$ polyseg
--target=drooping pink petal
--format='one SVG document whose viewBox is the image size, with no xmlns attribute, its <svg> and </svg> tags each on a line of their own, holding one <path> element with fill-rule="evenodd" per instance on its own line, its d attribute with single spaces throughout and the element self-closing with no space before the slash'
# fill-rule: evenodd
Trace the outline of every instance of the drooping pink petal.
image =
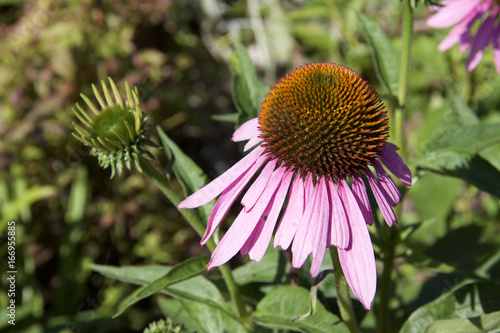
<svg viewBox="0 0 500 333">
<path fill-rule="evenodd" d="M 368 197 L 365 185 L 361 177 L 357 173 L 353 178 L 352 187 L 352 191 L 357 201 L 366 223 L 371 226 L 373 223 L 373 214 L 371 208 L 370 202 Z"/>
<path fill-rule="evenodd" d="M 467 70 L 471 71 L 478 65 L 482 58 L 484 52 L 487 47 L 494 37 L 494 24 L 496 19 L 498 15 L 498 8 L 492 11 L 492 13 L 481 25 L 475 35 L 471 48 L 469 56 L 467 60 L 466 66 Z"/>
<path fill-rule="evenodd" d="M 251 248 L 261 233 L 263 229 L 266 222 L 265 218 L 269 212 L 272 206 L 272 203 L 274 199 L 274 195 L 272 199 L 271 197 L 271 202 L 269 203 L 259 221 L 249 237 L 248 238 L 243 245 L 240 251 L 240 252 L 242 256 L 246 256 L 249 252 Z"/>
<path fill-rule="evenodd" d="M 288 249 L 295 235 L 303 215 L 304 211 L 305 200 L 304 183 L 300 176 L 296 176 L 296 178 L 292 181 L 292 185 L 290 189 L 288 203 L 276 232 L 274 240 L 274 247 L 280 246 L 284 250 Z"/>
<path fill-rule="evenodd" d="M 443 52 L 450 48 L 457 43 L 461 41 L 462 48 L 465 43 L 470 43 L 470 34 L 469 32 L 470 28 L 470 24 L 472 24 L 475 19 L 477 9 L 473 9 L 465 18 L 454 27 L 438 46 L 438 50 Z"/>
<path fill-rule="evenodd" d="M 327 181 L 328 193 L 330 200 L 330 226 L 329 231 L 330 231 L 327 244 L 329 246 L 335 246 L 339 248 L 345 249 L 349 247 L 351 242 L 351 234 L 345 210 L 343 205 L 341 201 L 337 190 L 333 181 L 329 180 Z"/>
<path fill-rule="evenodd" d="M 311 276 L 314 277 L 318 275 L 324 256 L 327 245 L 328 230 L 330 219 L 330 206 L 327 187 L 325 180 L 322 176 L 317 184 L 318 189 L 317 208 L 316 210 L 317 214 L 313 215 L 313 223 L 317 224 L 316 232 L 313 239 L 312 260 L 310 271 Z"/>
<path fill-rule="evenodd" d="M 262 147 L 257 147 L 257 148 L 244 157 L 232 167 L 205 186 L 182 201 L 178 206 L 179 209 L 186 208 L 195 208 L 206 204 L 215 198 L 241 175 L 249 170 L 253 164 L 257 161 L 259 157 L 266 150 Z"/>
<path fill-rule="evenodd" d="M 301 220 L 292 245 L 292 267 L 298 268 L 302 266 L 310 253 L 312 252 L 312 234 L 308 232 L 316 226 L 316 221 L 313 221 L 313 215 L 317 209 L 316 208 L 316 201 L 318 192 L 317 187 L 314 186 L 311 176 L 307 176 L 304 184 L 305 188 L 306 196 L 304 211 L 304 213 Z"/>
<path fill-rule="evenodd" d="M 402 159 L 396 151 L 397 147 L 390 143 L 386 143 L 385 147 L 381 155 L 380 154 L 380 159 L 383 163 L 389 170 L 394 175 L 403 182 L 406 186 L 411 186 L 411 172 L 405 164 Z"/>
<path fill-rule="evenodd" d="M 260 133 L 259 129 L 258 128 L 258 118 L 254 118 L 250 120 L 249 120 L 244 123 L 234 132 L 232 137 L 232 141 L 237 142 L 249 140 L 259 135 Z"/>
<path fill-rule="evenodd" d="M 225 263 L 239 251 L 251 235 L 260 219 L 269 205 L 269 203 L 276 191 L 281 179 L 277 178 L 271 178 L 258 201 L 251 211 L 246 212 L 243 208 L 212 254 L 211 259 L 207 266 L 208 269 Z"/>
<path fill-rule="evenodd" d="M 247 240 L 241 250 L 242 255 L 250 254 L 255 245 L 258 240 L 262 235 L 262 232 L 267 232 L 268 218 L 269 215 L 275 206 L 281 203 L 275 202 L 278 192 L 280 192 L 282 181 L 281 181 L 284 175 L 284 168 L 279 168 L 273 172 L 272 177 L 280 181 L 278 188 L 271 199 L 268 203 L 268 206 L 263 214 L 261 219 L 249 238 Z M 264 253 L 267 248 L 267 243 L 263 250 Z"/>
<path fill-rule="evenodd" d="M 397 222 L 397 220 L 393 210 L 389 203 L 387 199 L 384 195 L 381 190 L 378 182 L 375 178 L 368 169 L 365 174 L 367 178 L 369 183 L 378 205 L 387 224 L 392 228 L 393 222 Z"/>
<path fill-rule="evenodd" d="M 266 220 L 264 228 L 261 233 L 259 237 L 251 249 L 249 253 L 250 259 L 256 261 L 260 261 L 264 255 L 267 248 L 270 242 L 274 229 L 282 207 L 285 200 L 293 173 L 289 172 L 285 174 L 275 195 L 271 210 Z"/>
<path fill-rule="evenodd" d="M 493 44 L 493 53 L 495 66 L 498 74 L 500 74 L 500 21 L 499 21 L 496 28 L 494 33 Z"/>
<path fill-rule="evenodd" d="M 375 293 L 377 276 L 376 271 L 375 258 L 369 233 L 360 210 L 358 204 L 345 180 L 341 180 L 339 187 L 339 195 L 341 199 L 348 217 L 352 235 L 351 247 L 344 249 L 338 249 L 338 253 L 343 272 L 350 287 L 366 309 L 370 310 Z"/>
<path fill-rule="evenodd" d="M 467 14 L 484 0 L 455 0 L 457 1 L 450 2 L 427 20 L 426 24 L 431 27 L 436 28 L 444 28 L 449 27 L 456 24 L 466 17 Z"/>
<path fill-rule="evenodd" d="M 201 245 L 204 245 L 218 227 L 224 218 L 236 199 L 256 172 L 268 158 L 266 155 L 261 155 L 255 163 L 250 168 L 247 172 L 243 174 L 234 182 L 222 192 L 211 213 L 207 222 L 207 227 L 204 235 L 200 242 Z"/>
<path fill-rule="evenodd" d="M 250 211 L 254 206 L 262 194 L 264 189 L 274 173 L 274 169 L 276 165 L 276 160 L 270 160 L 265 166 L 257 178 L 242 198 L 241 203 L 244 207 L 245 211 Z"/>
<path fill-rule="evenodd" d="M 398 188 L 392 179 L 389 175 L 384 169 L 378 161 L 373 161 L 373 165 L 376 171 L 378 180 L 383 194 L 391 206 L 394 207 L 398 204 L 401 198 L 401 195 Z"/>
</svg>

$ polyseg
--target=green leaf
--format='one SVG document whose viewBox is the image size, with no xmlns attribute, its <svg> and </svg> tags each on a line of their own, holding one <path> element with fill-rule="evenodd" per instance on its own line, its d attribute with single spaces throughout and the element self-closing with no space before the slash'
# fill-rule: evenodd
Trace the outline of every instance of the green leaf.
<svg viewBox="0 0 500 333">
<path fill-rule="evenodd" d="M 75 180 L 72 185 L 70 194 L 68 202 L 68 207 L 66 211 L 65 218 L 66 223 L 75 223 L 79 221 L 83 218 L 84 212 L 86 205 L 87 188 L 88 176 L 88 172 L 87 168 L 82 166 L 78 169 L 77 174 Z"/>
<path fill-rule="evenodd" d="M 500 187 L 497 185 L 500 184 L 500 171 L 485 159 L 479 155 L 458 149 L 451 149 L 447 150 L 441 150 L 428 153 L 418 160 L 417 164 L 420 169 L 427 170 L 437 173 L 460 178 L 476 186 L 480 189 L 496 196 L 500 198 Z"/>
<path fill-rule="evenodd" d="M 468 319 L 472 322 L 477 321 L 476 317 L 498 310 L 500 305 L 500 287 L 498 284 L 489 282 L 480 282 L 476 283 L 470 283 L 419 308 L 409 317 L 403 326 L 400 333 L 413 333 L 428 332 L 426 329 L 431 327 L 436 321 L 441 320 L 460 318 Z M 498 321 L 498 317 L 489 317 L 487 321 L 488 325 L 494 325 Z M 443 329 L 441 332 L 450 332 Z"/>
<path fill-rule="evenodd" d="M 2 212 L 2 217 L 0 221 L 0 232 L 3 232 L 7 227 L 8 221 L 15 220 L 22 209 L 29 206 L 38 201 L 44 199 L 57 195 L 57 189 L 53 186 L 45 185 L 47 186 L 34 186 L 30 188 L 24 193 L 22 197 L 17 197 L 4 206 L 5 208 Z"/>
<path fill-rule="evenodd" d="M 217 332 L 228 332 L 243 333 L 247 331 L 236 321 L 236 319 L 219 310 L 209 306 L 192 301 L 172 299 L 160 298 L 158 304 L 163 314 L 171 319 L 177 324 L 182 324 L 187 328 L 189 332 L 204 332 L 208 333 Z"/>
<path fill-rule="evenodd" d="M 496 143 L 500 143 L 500 123 L 495 123 L 491 124 L 477 124 L 468 126 L 454 127 L 446 128 L 432 138 L 426 147 L 425 151 L 430 152 L 452 148 L 458 148 L 465 151 L 476 153 Z"/>
<path fill-rule="evenodd" d="M 256 118 L 267 93 L 269 89 L 257 76 L 254 66 L 250 57 L 244 46 L 239 43 L 235 43 L 235 50 L 231 55 L 229 61 L 229 66 L 230 70 L 233 75 L 232 82 L 232 87 L 233 99 L 237 108 L 239 113 L 238 126 L 250 119 Z"/>
<path fill-rule="evenodd" d="M 163 289 L 162 292 L 170 296 L 181 299 L 198 302 L 220 310 L 229 315 L 234 315 L 228 308 L 228 306 L 215 285 L 202 276 L 196 276 L 188 280 L 180 282 Z M 145 266 L 127 266 L 123 267 L 96 265 L 90 265 L 91 269 L 111 278 L 114 278 L 123 282 L 132 284 L 145 285 L 150 283 L 160 278 L 169 272 L 173 268 L 168 266 L 159 266 L 155 265 Z"/>
<path fill-rule="evenodd" d="M 327 311 L 322 304 L 318 302 L 315 312 L 306 319 L 291 321 L 309 311 L 310 293 L 305 288 L 287 286 L 278 289 L 263 298 L 251 318 L 258 324 L 266 327 L 288 329 L 298 330 L 302 332 L 315 333 L 324 333 L 349 332 L 348 328 L 340 320 L 337 316 Z"/>
<path fill-rule="evenodd" d="M 490 332 L 492 333 L 500 331 L 500 311 L 476 317 L 464 319 L 455 319 L 439 320 L 430 325 L 425 331 L 425 333 L 439 333 L 443 332 L 464 333 L 481 333 Z"/>
<path fill-rule="evenodd" d="M 140 288 L 135 291 L 121 303 L 116 314 L 112 317 L 116 317 L 121 314 L 130 306 L 145 298 L 150 296 L 169 286 L 202 274 L 206 272 L 206 266 L 209 260 L 210 256 L 201 256 L 199 257 L 191 258 L 176 265 L 166 274 L 160 278 Z"/>
<path fill-rule="evenodd" d="M 399 57 L 397 53 L 394 49 L 389 38 L 383 33 L 375 23 L 361 13 L 358 12 L 358 17 L 362 24 L 363 29 L 367 37 L 372 49 L 376 70 L 379 77 L 382 82 L 392 95 L 397 96 L 399 87 Z"/>
<path fill-rule="evenodd" d="M 166 134 L 160 127 L 157 127 L 157 131 L 165 151 L 169 159 L 169 164 L 167 167 L 167 173 L 169 173 L 172 169 L 177 179 L 183 188 L 185 197 L 195 192 L 207 184 L 209 179 L 193 160 L 186 155 Z M 210 214 L 214 206 L 214 202 L 205 205 L 198 208 L 203 220 L 207 221 Z"/>
<path fill-rule="evenodd" d="M 464 101 L 460 96 L 450 89 L 447 93 L 450 107 L 450 115 L 451 117 L 457 125 L 462 126 L 479 124 L 479 119 L 477 115 Z"/>
<path fill-rule="evenodd" d="M 224 122 L 236 123 L 238 120 L 239 114 L 237 113 L 232 113 L 230 114 L 224 114 L 216 115 L 212 115 L 211 118 L 217 121 Z"/>
<path fill-rule="evenodd" d="M 233 276 L 237 284 L 241 286 L 251 283 L 277 283 L 281 282 L 285 279 L 290 268 L 285 258 L 282 250 L 278 248 L 273 248 L 272 244 L 270 244 L 263 258 L 258 263 L 254 261 L 249 261 L 243 265 L 233 270 Z"/>
<path fill-rule="evenodd" d="M 109 278 L 113 278 L 126 283 L 142 285 L 153 281 L 168 273 L 172 268 L 168 266 L 153 265 L 139 266 L 127 266 L 119 267 L 115 266 L 91 264 L 90 267 L 92 270 L 97 272 Z"/>
</svg>

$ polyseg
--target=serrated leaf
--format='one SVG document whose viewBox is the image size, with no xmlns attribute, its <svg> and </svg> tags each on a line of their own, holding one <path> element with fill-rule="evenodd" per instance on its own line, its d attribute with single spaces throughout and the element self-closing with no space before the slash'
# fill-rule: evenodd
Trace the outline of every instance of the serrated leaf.
<svg viewBox="0 0 500 333">
<path fill-rule="evenodd" d="M 479 123 L 479 119 L 477 115 L 463 100 L 460 96 L 450 89 L 447 94 L 449 95 L 448 99 L 450 106 L 450 112 L 453 119 L 456 125 L 461 126 L 474 125 Z"/>
<path fill-rule="evenodd" d="M 491 124 L 478 124 L 466 126 L 446 128 L 432 138 L 426 147 L 425 152 L 430 152 L 452 148 L 458 148 L 462 150 L 477 153 L 486 148 L 492 145 L 500 142 L 500 123 L 495 123 Z"/>
<path fill-rule="evenodd" d="M 362 24 L 363 29 L 371 46 L 373 56 L 376 70 L 379 77 L 382 82 L 392 95 L 397 96 L 399 87 L 399 56 L 393 47 L 389 38 L 381 31 L 377 25 L 363 14 L 358 12 L 358 17 Z"/>
<path fill-rule="evenodd" d="M 197 191 L 208 183 L 208 178 L 201 168 L 174 143 L 159 126 L 157 128 L 157 132 L 166 153 L 169 159 L 169 163 L 167 167 L 167 173 L 172 169 L 177 179 L 183 188 L 185 197 Z M 196 209 L 200 212 L 203 221 L 207 221 L 214 205 L 214 201 L 210 203 Z"/>
<path fill-rule="evenodd" d="M 490 163 L 479 155 L 471 152 L 458 149 L 443 150 L 433 151 L 426 154 L 417 161 L 417 164 L 420 169 L 427 170 L 437 173 L 460 178 L 474 185 L 480 189 L 499 197 L 500 197 L 500 187 L 497 185 L 500 184 L 500 171 Z"/>
<path fill-rule="evenodd" d="M 116 317 L 123 313 L 127 308 L 141 300 L 154 294 L 169 286 L 202 274 L 206 272 L 206 266 L 209 260 L 210 256 L 201 256 L 199 257 L 191 258 L 176 265 L 167 273 L 163 276 L 144 286 L 136 290 L 119 305 L 117 313 L 112 317 Z"/>
<path fill-rule="evenodd" d="M 257 306 L 256 310 L 252 315 L 252 319 L 258 324 L 266 327 L 299 330 L 300 332 L 317 333 L 324 333 L 349 332 L 347 326 L 335 315 L 327 311 L 321 303 L 317 303 L 316 311 L 306 319 L 291 321 L 309 311 L 310 292 L 303 288 L 286 286 L 278 289 L 263 298 Z"/>
<path fill-rule="evenodd" d="M 229 61 L 229 66 L 230 70 L 233 75 L 232 80 L 232 87 L 233 99 L 239 112 L 238 126 L 250 119 L 256 118 L 267 93 L 269 89 L 257 76 L 253 63 L 247 51 L 241 43 L 235 43 L 235 50 L 231 55 Z"/>
<path fill-rule="evenodd" d="M 458 318 L 474 318 L 498 310 L 500 303 L 500 287 L 498 284 L 489 282 L 479 282 L 477 283 L 470 283 L 419 308 L 409 317 L 401 329 L 400 333 L 413 333 L 428 332 L 425 330 L 438 320 Z"/>
</svg>

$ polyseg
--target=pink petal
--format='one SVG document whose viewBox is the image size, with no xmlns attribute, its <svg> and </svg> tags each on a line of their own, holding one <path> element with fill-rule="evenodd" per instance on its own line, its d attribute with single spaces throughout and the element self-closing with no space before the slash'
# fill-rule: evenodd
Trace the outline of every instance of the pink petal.
<svg viewBox="0 0 500 333">
<path fill-rule="evenodd" d="M 472 43 L 471 48 L 470 54 L 468 59 L 466 65 L 467 70 L 471 71 L 478 65 L 482 58 L 484 51 L 488 46 L 490 42 L 494 40 L 494 25 L 496 18 L 498 15 L 498 10 L 495 10 L 492 12 L 496 12 L 496 15 L 491 15 L 482 23 L 477 32 Z"/>
<path fill-rule="evenodd" d="M 406 186 L 411 186 L 411 173 L 410 171 L 396 151 L 397 147 L 390 143 L 386 143 L 385 147 L 381 155 L 380 154 L 380 159 L 383 163 L 389 170 L 394 175 L 403 182 Z"/>
<path fill-rule="evenodd" d="M 178 209 L 185 208 L 195 208 L 206 204 L 215 198 L 241 175 L 249 170 L 253 164 L 257 161 L 259 157 L 265 150 L 263 147 L 258 147 L 251 152 L 230 168 L 225 172 L 208 184 L 188 197 L 178 205 Z"/>
<path fill-rule="evenodd" d="M 252 148 L 256 145 L 262 141 L 258 136 L 254 136 L 256 137 L 252 137 L 245 145 L 243 151 L 247 151 Z"/>
<path fill-rule="evenodd" d="M 243 209 L 237 217 L 212 254 L 211 259 L 207 266 L 208 269 L 225 263 L 239 251 L 251 235 L 260 219 L 262 217 L 280 182 L 281 178 L 271 178 L 262 195 L 252 210 L 247 212 Z"/>
<path fill-rule="evenodd" d="M 211 213 L 207 222 L 207 227 L 204 235 L 200 242 L 203 246 L 220 224 L 233 204 L 236 199 L 256 172 L 268 158 L 266 155 L 261 155 L 255 163 L 250 168 L 246 173 L 242 174 L 239 178 L 223 191 L 216 203 Z"/>
<path fill-rule="evenodd" d="M 495 36 L 493 39 L 493 49 L 494 61 L 496 69 L 498 74 L 500 74 L 500 22 L 499 22 L 496 28 L 495 32 Z"/>
<path fill-rule="evenodd" d="M 371 208 L 370 202 L 367 194 L 365 185 L 362 179 L 358 174 L 353 177 L 352 187 L 352 191 L 355 198 L 363 215 L 364 219 L 367 224 L 372 225 L 373 223 L 373 214 Z"/>
<path fill-rule="evenodd" d="M 288 249 L 295 235 L 303 215 L 304 211 L 305 194 L 304 189 L 304 183 L 300 176 L 297 175 L 293 181 L 289 193 L 288 203 L 277 230 L 274 241 L 274 247 L 280 246 L 284 250 Z"/>
<path fill-rule="evenodd" d="M 437 13 L 432 16 L 427 20 L 426 24 L 431 27 L 436 28 L 444 28 L 449 27 L 456 24 L 466 17 L 469 12 L 475 9 L 475 7 L 484 0 L 457 0 L 453 2 L 449 2 L 446 6 L 439 9 Z"/>
<path fill-rule="evenodd" d="M 249 237 L 248 238 L 243 245 L 240 251 L 240 252 L 242 256 L 246 256 L 247 255 L 264 228 L 266 222 L 265 217 L 269 212 L 271 208 L 273 199 L 271 199 L 271 201 L 264 212 L 256 226 Z"/>
<path fill-rule="evenodd" d="M 348 221 L 345 210 L 333 181 L 327 181 L 328 191 L 330 202 L 331 211 L 330 218 L 330 231 L 327 244 L 329 246 L 333 245 L 340 248 L 345 249 L 350 246 L 351 239 L 351 235 L 349 226 Z"/>
<path fill-rule="evenodd" d="M 316 201 L 318 190 L 313 184 L 312 177 L 308 176 L 305 182 L 305 188 L 306 196 L 304 213 L 301 220 L 292 245 L 292 267 L 298 268 L 302 266 L 310 253 L 312 252 L 312 237 L 313 233 L 308 233 L 314 229 L 316 223 L 313 219 L 313 215 L 316 210 Z"/>
<path fill-rule="evenodd" d="M 276 160 L 272 160 L 267 163 L 258 177 L 245 194 L 242 199 L 241 203 L 244 207 L 245 211 L 250 211 L 254 206 L 262 194 L 267 184 L 273 175 L 276 164 Z"/>
<path fill-rule="evenodd" d="M 443 52 L 447 50 L 460 41 L 464 41 L 464 35 L 467 35 L 469 30 L 468 23 L 468 22 L 464 20 L 455 26 L 449 33 L 441 42 L 438 46 L 438 51 Z M 469 36 L 470 38 L 470 33 Z"/>
<path fill-rule="evenodd" d="M 339 186 L 339 194 L 346 210 L 352 234 L 352 238 L 351 247 L 347 249 L 338 249 L 338 253 L 343 272 L 350 287 L 366 309 L 370 310 L 375 293 L 377 276 L 376 271 L 375 258 L 369 233 L 360 210 L 354 197 L 347 184 L 342 180 Z"/>
<path fill-rule="evenodd" d="M 327 245 L 328 227 L 330 219 L 330 213 L 331 209 L 328 196 L 327 186 L 323 177 L 321 177 L 317 185 L 318 191 L 317 205 L 316 214 L 312 217 L 312 222 L 318 225 L 313 239 L 312 260 L 310 271 L 311 276 L 313 277 L 317 276 L 324 258 L 324 255 Z"/>
<path fill-rule="evenodd" d="M 368 180 L 373 193 L 386 222 L 392 228 L 393 222 L 397 222 L 397 220 L 393 210 L 380 188 L 378 182 L 368 169 L 365 174 Z"/>
<path fill-rule="evenodd" d="M 261 133 L 260 132 L 258 128 L 258 118 L 254 118 L 250 120 L 249 120 L 241 125 L 233 134 L 232 139 L 232 141 L 236 142 L 245 141 L 257 136 Z"/>
<path fill-rule="evenodd" d="M 378 161 L 374 161 L 373 165 L 376 171 L 378 180 L 383 194 L 391 206 L 394 207 L 398 204 L 401 198 L 401 195 L 398 188 L 392 179 L 389 175 L 384 169 Z"/>
<path fill-rule="evenodd" d="M 290 183 L 293 173 L 287 172 L 284 176 L 276 193 L 274 199 L 272 203 L 272 207 L 266 220 L 264 228 L 258 239 L 256 241 L 249 252 L 250 259 L 256 261 L 260 261 L 264 255 L 266 251 L 270 241 L 278 218 L 287 194 Z M 280 168 L 284 172 L 284 168 Z"/>
</svg>

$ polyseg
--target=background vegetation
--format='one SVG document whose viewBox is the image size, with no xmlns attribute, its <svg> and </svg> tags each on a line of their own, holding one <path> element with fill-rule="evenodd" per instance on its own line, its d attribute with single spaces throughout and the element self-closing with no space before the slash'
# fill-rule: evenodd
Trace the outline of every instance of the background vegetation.
<svg viewBox="0 0 500 333">
<path fill-rule="evenodd" d="M 3 315 L 9 300 L 5 293 L 0 293 L 1 332 L 141 332 L 149 323 L 171 314 L 167 297 L 158 295 L 141 301 L 113 320 L 120 303 L 135 287 L 92 271 L 89 265 L 172 265 L 209 251 L 199 246 L 199 238 L 157 188 L 134 170 L 111 180 L 109 170 L 102 170 L 84 147 L 71 136 L 74 104 L 81 101 L 79 94 L 92 95 L 91 86 L 111 76 L 120 88 L 126 82 L 138 88 L 142 107 L 154 125 L 158 125 L 213 179 L 242 156 L 238 146 L 229 140 L 235 125 L 221 120 L 238 111 L 232 99 L 229 59 L 235 42 L 241 42 L 248 51 L 261 79 L 269 86 L 290 70 L 305 63 L 323 61 L 338 63 L 356 70 L 380 92 L 390 113 L 395 109 L 390 90 L 376 70 L 370 34 L 358 12 L 363 14 L 386 36 L 396 51 L 400 46 L 401 24 L 401 1 L 279 0 L 241 1 L 195 0 L 66 0 L 1 0 L 0 5 L 0 229 L 0 256 L 5 259 L 7 221 L 16 221 L 16 325 L 14 329 Z M 454 140 L 460 141 L 461 126 L 497 124 L 500 120 L 500 77 L 494 70 L 491 50 L 472 74 L 464 70 L 465 55 L 456 48 L 440 54 L 436 47 L 447 31 L 430 30 L 424 23 L 430 12 L 422 3 L 416 7 L 407 120 L 407 161 L 415 175 L 415 183 L 405 199 L 399 221 L 402 242 L 395 244 L 395 270 L 392 277 L 391 328 L 396 332 L 413 311 L 440 296 L 455 290 L 470 278 L 497 282 L 500 276 L 499 230 L 500 148 L 494 126 L 488 144 L 473 152 L 480 157 L 465 172 L 440 164 L 442 157 L 430 154 Z M 280 276 L 266 266 L 253 266 L 258 272 L 271 277 L 244 281 L 248 271 L 240 271 L 238 282 L 251 292 L 247 302 L 254 307 L 273 279 L 309 287 L 312 281 L 306 268 Z M 335 312 L 333 282 L 327 280 L 320 290 L 320 298 L 327 309 Z M 391 234 L 387 227 L 372 234 L 378 258 L 383 259 L 384 247 Z M 375 313 L 358 312 L 364 331 L 374 330 Z M 0 272 L 2 290 L 8 289 L 6 259 Z M 270 251 L 270 258 L 286 264 L 286 253 Z M 487 313 L 500 310 L 494 296 Z M 163 166 L 168 162 L 163 151 L 156 150 Z M 486 293 L 496 295 L 498 289 L 488 284 Z M 232 263 L 236 267 L 245 261 L 237 257 Z M 481 137 L 473 137 L 474 142 L 483 142 Z"/>
</svg>

